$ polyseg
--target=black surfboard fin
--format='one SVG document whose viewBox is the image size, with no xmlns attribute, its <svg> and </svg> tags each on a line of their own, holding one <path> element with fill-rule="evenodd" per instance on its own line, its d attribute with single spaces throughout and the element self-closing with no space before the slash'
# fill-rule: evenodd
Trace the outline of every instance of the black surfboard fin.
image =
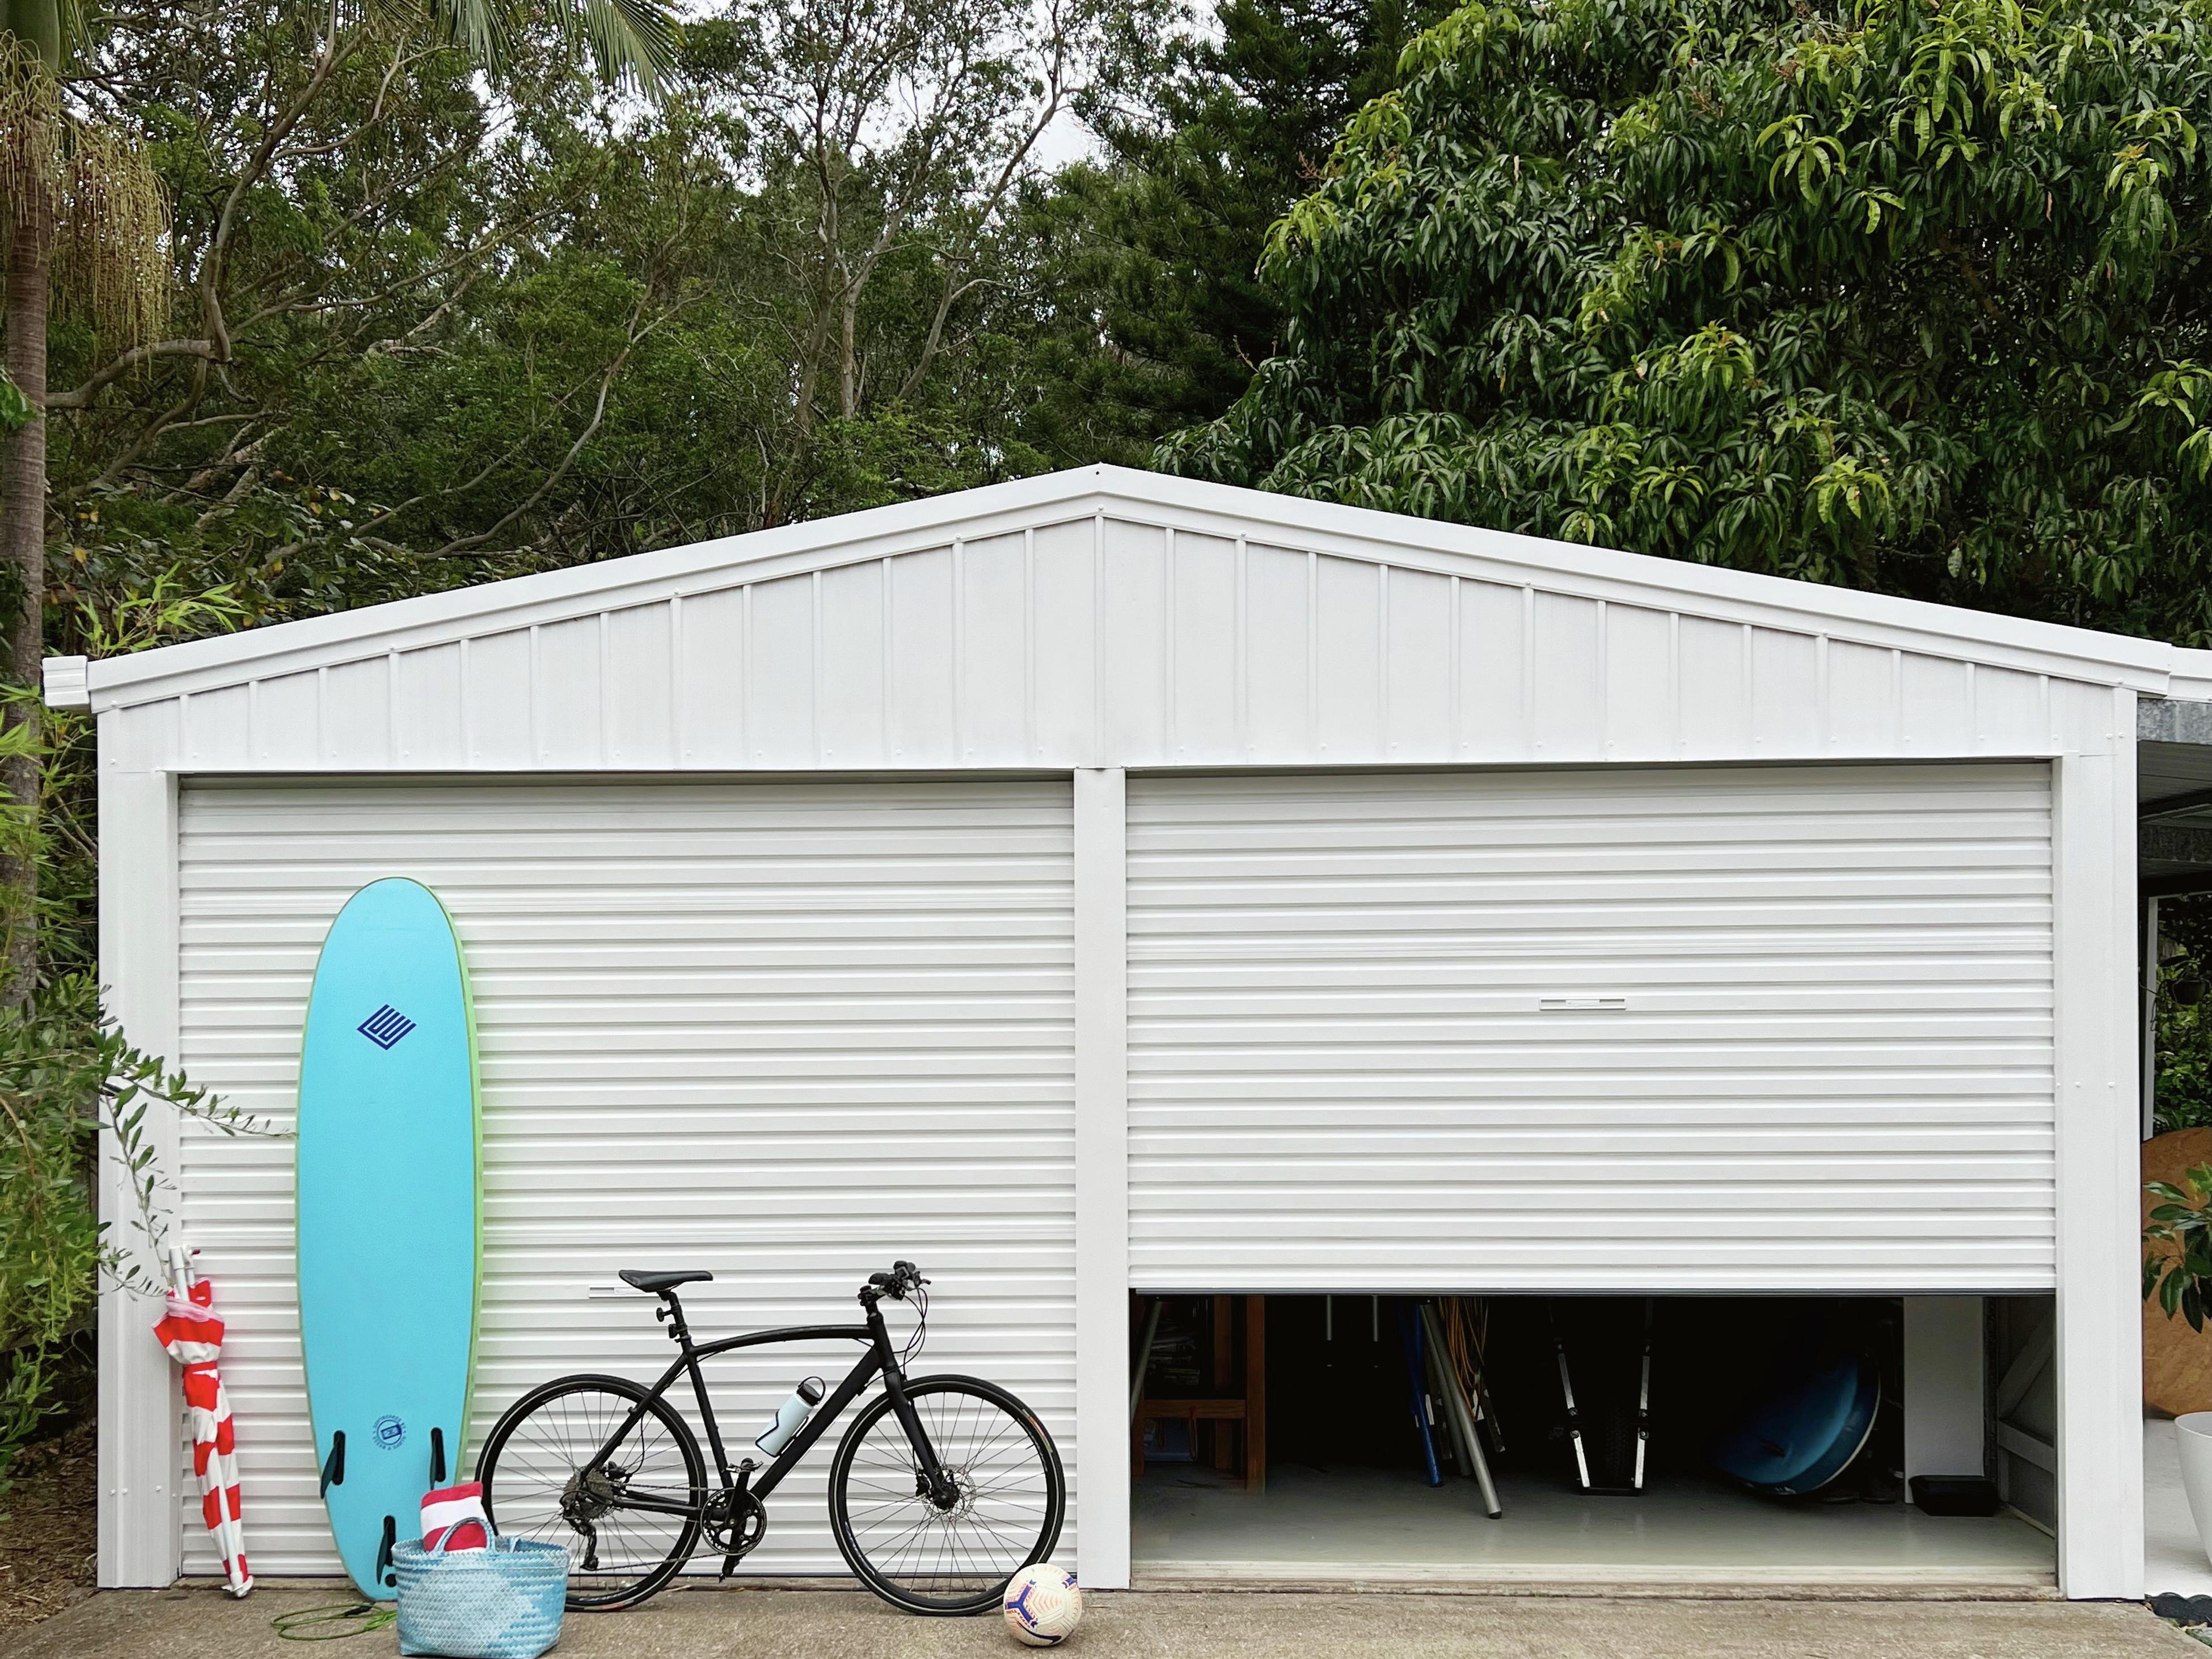
<svg viewBox="0 0 2212 1659">
<path fill-rule="evenodd" d="M 342 1485 L 344 1478 L 345 1435 L 343 1430 L 333 1432 L 331 1453 L 321 1471 L 319 1495 L 326 1497 L 329 1490 L 333 1485 Z"/>
<path fill-rule="evenodd" d="M 435 1488 L 444 1486 L 447 1480 L 447 1464 L 442 1429 L 434 1425 L 430 1431 L 431 1455 L 429 1474 L 431 1486 Z"/>
<path fill-rule="evenodd" d="M 396 1571 L 392 1567 L 394 1546 L 396 1542 L 396 1520 L 388 1514 L 384 1519 L 383 1534 L 373 1576 L 381 1583 L 396 1584 Z"/>
</svg>

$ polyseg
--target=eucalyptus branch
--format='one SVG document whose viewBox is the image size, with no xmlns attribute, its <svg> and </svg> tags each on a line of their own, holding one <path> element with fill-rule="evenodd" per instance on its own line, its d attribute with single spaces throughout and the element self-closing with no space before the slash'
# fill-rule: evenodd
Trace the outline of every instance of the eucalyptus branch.
<svg viewBox="0 0 2212 1659">
<path fill-rule="evenodd" d="M 249 477 L 253 469 L 253 463 L 267 442 L 269 434 L 265 432 L 249 439 L 252 422 L 261 417 L 257 412 L 237 416 L 208 417 L 210 421 L 236 419 L 247 424 L 233 437 L 222 457 L 203 467 L 162 498 L 165 503 L 172 504 L 186 501 L 199 495 L 226 473 L 243 469 Z M 234 484 L 221 505 L 228 505 L 241 488 L 251 484 Z M 204 526 L 209 515 L 204 514 L 198 524 Z"/>
<path fill-rule="evenodd" d="M 342 50 L 337 30 L 337 10 L 333 5 L 331 30 L 306 83 L 278 118 L 270 123 L 246 165 L 240 169 L 225 198 L 209 246 L 203 254 L 198 284 L 204 325 L 218 358 L 228 356 L 231 343 L 224 320 L 220 290 L 239 209 L 251 190 L 263 180 L 283 144 L 319 98 L 339 67 L 362 43 L 359 32 L 348 38 Z"/>
<path fill-rule="evenodd" d="M 209 365 L 205 359 L 194 365 L 195 371 L 185 392 L 165 410 L 143 424 L 136 437 L 110 460 L 93 484 L 95 489 L 113 484 L 124 471 L 149 452 L 169 426 L 198 406 L 205 392 Z"/>
<path fill-rule="evenodd" d="M 49 411 L 88 409 L 99 392 L 133 370 L 160 360 L 176 358 L 213 358 L 218 352 L 218 343 L 210 337 L 159 341 L 136 345 L 117 355 L 75 388 L 47 396 L 46 406 Z"/>
<path fill-rule="evenodd" d="M 472 550 L 495 538 L 508 526 L 535 508 L 573 466 L 602 423 L 614 383 L 637 344 L 676 315 L 681 302 L 641 328 L 638 325 L 645 302 L 641 295 L 633 313 L 625 345 L 607 367 L 600 380 L 592 416 L 558 464 L 550 471 L 532 494 L 484 531 L 451 540 L 431 554 L 432 558 L 446 557 Z"/>
<path fill-rule="evenodd" d="M 422 52 L 411 55 L 395 50 L 376 91 L 369 111 L 356 126 L 343 134 L 318 144 L 285 147 L 279 159 L 290 163 L 343 152 L 356 144 L 381 123 L 389 94 L 403 68 L 410 68 L 429 54 Z"/>
<path fill-rule="evenodd" d="M 422 289 L 458 269 L 480 262 L 486 254 L 552 217 L 555 209 L 550 206 L 501 225 L 493 232 L 448 257 L 366 295 L 288 301 L 265 306 L 247 316 L 239 325 L 240 332 L 258 323 L 279 315 L 309 315 L 374 308 L 404 293 Z"/>
</svg>

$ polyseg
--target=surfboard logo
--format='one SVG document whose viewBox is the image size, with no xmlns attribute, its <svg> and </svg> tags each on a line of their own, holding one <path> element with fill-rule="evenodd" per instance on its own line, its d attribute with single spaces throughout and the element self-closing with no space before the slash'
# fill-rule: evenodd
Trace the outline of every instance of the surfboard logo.
<svg viewBox="0 0 2212 1659">
<path fill-rule="evenodd" d="M 405 1425 L 398 1416 L 387 1415 L 378 1419 L 374 1426 L 374 1434 L 378 1445 L 384 1449 L 396 1449 L 404 1445 L 406 1437 Z"/>
<path fill-rule="evenodd" d="M 382 1006 L 357 1028 L 359 1032 L 380 1048 L 389 1050 L 416 1028 L 415 1022 L 386 1003 Z"/>
</svg>

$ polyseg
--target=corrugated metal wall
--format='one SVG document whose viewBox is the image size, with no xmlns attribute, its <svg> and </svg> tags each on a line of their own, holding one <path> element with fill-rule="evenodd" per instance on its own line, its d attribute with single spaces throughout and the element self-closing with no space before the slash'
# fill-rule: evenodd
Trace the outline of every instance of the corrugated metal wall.
<svg viewBox="0 0 2212 1659">
<path fill-rule="evenodd" d="M 1972 1289 L 2049 1287 L 2054 1280 L 2052 899 L 2049 771 L 2040 764 L 1133 778 L 1129 789 L 1130 1217 L 1133 1281 L 1145 1289 Z"/>
<path fill-rule="evenodd" d="M 1073 1470 L 1072 885 L 1070 787 L 1066 781 L 860 784 L 556 783 L 383 786 L 194 785 L 182 799 L 181 1060 L 194 1080 L 283 1127 L 292 1120 L 301 1020 L 320 938 L 346 896 L 377 876 L 414 875 L 441 893 L 465 944 L 481 1025 L 485 1138 L 484 1304 L 469 1462 L 498 1412 L 535 1382 L 580 1369 L 655 1376 L 671 1353 L 647 1298 L 617 1285 L 619 1267 L 704 1266 L 720 1277 L 686 1295 L 700 1333 L 858 1317 L 852 1294 L 869 1271 L 908 1256 L 936 1279 L 937 1308 L 921 1371 L 971 1370 L 1010 1386 L 1042 1413 Z M 291 1143 L 186 1136 L 180 1216 L 232 1322 L 224 1367 L 239 1420 L 251 1560 L 264 1573 L 333 1571 L 301 1393 L 292 1276 Z M 851 1351 L 781 1348 L 714 1366 L 726 1433 L 742 1447 L 801 1375 L 842 1372 Z M 769 1535 L 748 1571 L 842 1572 L 823 1512 L 824 1445 L 771 1502 Z M 188 1504 L 187 1571 L 212 1567 Z M 392 1240 L 393 1273 L 406 1272 L 405 1240 Z"/>
</svg>

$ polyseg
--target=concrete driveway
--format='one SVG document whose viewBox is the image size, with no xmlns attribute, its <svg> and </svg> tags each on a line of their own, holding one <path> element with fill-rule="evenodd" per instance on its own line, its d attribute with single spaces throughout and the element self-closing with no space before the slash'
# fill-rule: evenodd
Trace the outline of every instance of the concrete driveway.
<svg viewBox="0 0 2212 1659">
<path fill-rule="evenodd" d="M 1421 1595 L 1123 1593 L 1094 1595 L 1068 1652 L 1101 1659 L 1254 1659 L 1254 1656 L 1324 1656 L 1326 1659 L 1409 1659 L 1448 1655 L 1496 1659 L 2112 1659 L 2206 1654 L 2206 1648 L 2136 1605 L 2017 1601 L 1601 1599 Z M 571 1616 L 557 1650 L 562 1659 L 936 1659 L 936 1656 L 1011 1656 L 1022 1651 L 997 1620 L 927 1620 L 903 1615 L 857 1591 L 697 1589 L 668 1593 L 632 1613 Z M 303 1650 L 272 1633 L 274 1614 L 345 1599 L 342 1589 L 262 1589 L 240 1605 L 209 1589 L 104 1593 L 0 1646 L 0 1659 L 299 1659 Z M 395 1654 L 395 1635 L 386 1627 L 331 1650 L 331 1659 Z"/>
</svg>

